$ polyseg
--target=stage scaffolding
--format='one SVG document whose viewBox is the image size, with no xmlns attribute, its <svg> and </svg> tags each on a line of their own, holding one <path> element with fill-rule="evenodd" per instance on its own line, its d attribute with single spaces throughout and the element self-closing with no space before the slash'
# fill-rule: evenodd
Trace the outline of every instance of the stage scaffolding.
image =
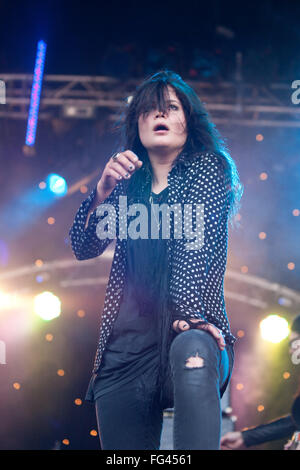
<svg viewBox="0 0 300 470">
<path fill-rule="evenodd" d="M 257 127 L 300 127 L 300 104 L 293 104 L 292 95 L 296 92 L 291 83 L 253 84 L 244 82 L 237 73 L 237 79 L 231 82 L 225 81 L 187 81 L 196 91 L 217 125 Z M 127 104 L 127 100 L 132 94 L 141 81 L 136 79 L 120 80 L 116 78 L 103 76 L 63 75 L 45 75 L 43 83 L 39 115 L 39 119 L 67 118 L 94 119 L 100 118 L 104 108 L 107 112 L 109 119 L 115 120 Z M 5 90 L 5 103 L 0 102 L 0 118 L 13 119 L 27 119 L 30 100 L 30 96 L 33 76 L 29 74 L 0 74 L 0 80 Z"/>
</svg>

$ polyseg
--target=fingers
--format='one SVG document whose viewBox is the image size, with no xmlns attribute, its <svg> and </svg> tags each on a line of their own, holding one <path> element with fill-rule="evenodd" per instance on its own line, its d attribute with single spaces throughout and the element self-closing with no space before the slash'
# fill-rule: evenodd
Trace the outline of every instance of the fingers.
<svg viewBox="0 0 300 470">
<path fill-rule="evenodd" d="M 224 338 L 220 330 L 212 324 L 211 323 L 207 323 L 207 324 L 198 325 L 197 324 L 196 329 L 203 329 L 210 333 L 216 340 L 220 349 L 223 350 L 225 349 L 226 345 Z M 176 332 L 185 331 L 189 329 L 190 327 L 186 321 L 182 320 L 177 320 L 173 322 L 173 328 Z M 191 319 L 192 322 L 196 323 L 200 320 L 198 319 Z"/>
<path fill-rule="evenodd" d="M 107 170 L 106 174 L 109 176 L 110 176 L 117 180 L 121 180 L 122 179 L 122 175 L 119 173 L 113 168 L 110 168 L 110 166 Z"/>
<path fill-rule="evenodd" d="M 110 158 L 105 167 L 105 168 L 97 185 L 97 198 L 98 204 L 104 201 L 111 193 L 115 187 L 118 182 L 123 179 L 129 179 L 134 172 L 142 167 L 143 163 L 142 161 L 138 159 L 137 155 L 133 152 L 127 149 L 126 151 L 118 153 L 116 159 Z"/>
<path fill-rule="evenodd" d="M 191 327 L 183 320 L 175 320 L 173 323 L 173 330 L 174 328 L 175 332 L 180 333 L 180 331 L 184 331 L 189 329 Z"/>
<path fill-rule="evenodd" d="M 231 442 L 229 438 L 226 436 L 222 436 L 224 437 L 221 437 L 220 441 L 220 445 L 228 446 L 229 447 Z"/>
<path fill-rule="evenodd" d="M 222 333 L 217 327 L 210 323 L 206 323 L 208 324 L 197 325 L 196 328 L 199 329 L 203 329 L 210 333 L 216 340 L 220 349 L 224 350 L 226 346 L 225 340 L 222 334 Z M 173 329 L 178 333 L 181 331 L 186 331 L 191 328 L 190 327 L 190 326 L 186 321 L 182 320 L 175 320 L 173 323 Z M 191 319 L 191 321 L 196 323 L 199 319 Z"/>
<path fill-rule="evenodd" d="M 203 329 L 209 332 L 216 340 L 220 349 L 223 350 L 225 349 L 226 344 L 223 336 L 220 330 L 212 324 L 210 323 L 209 323 L 205 325 L 200 325 L 196 328 L 201 329 Z"/>
<path fill-rule="evenodd" d="M 222 450 L 232 450 L 232 446 L 231 448 L 230 443 L 227 439 L 223 441 L 221 439 L 220 444 L 220 446 Z"/>
<path fill-rule="evenodd" d="M 108 163 L 108 167 L 118 174 L 118 178 L 119 180 L 123 178 L 128 179 L 130 178 L 132 174 L 142 166 L 143 162 L 139 160 L 136 154 L 129 150 L 118 153 L 117 159 L 113 160 L 112 157 Z"/>
</svg>

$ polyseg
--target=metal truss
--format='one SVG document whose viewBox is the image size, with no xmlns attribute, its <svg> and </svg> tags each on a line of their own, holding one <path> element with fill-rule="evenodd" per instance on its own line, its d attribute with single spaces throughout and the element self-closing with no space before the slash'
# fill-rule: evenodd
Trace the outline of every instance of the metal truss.
<svg viewBox="0 0 300 470">
<path fill-rule="evenodd" d="M 83 288 L 103 287 L 104 290 L 108 280 L 108 271 L 107 266 L 111 265 L 115 246 L 115 242 L 112 242 L 112 246 L 105 251 L 101 256 L 101 261 L 97 258 L 82 261 L 79 263 L 75 258 L 60 259 L 46 262 L 41 266 L 37 266 L 32 264 L 5 271 L 0 274 L 0 280 L 5 291 L 18 295 L 34 293 L 35 285 L 32 284 L 32 280 L 38 274 L 44 275 L 47 273 L 49 278 L 62 288 L 68 289 L 84 287 Z M 277 303 L 279 298 L 283 301 L 282 306 L 291 311 L 297 311 L 300 307 L 300 291 L 291 289 L 286 286 L 255 275 L 245 274 L 235 270 L 227 269 L 225 277 L 225 297 L 240 304 L 245 304 L 254 307 L 257 311 L 269 309 L 268 307 Z M 17 290 L 13 287 L 19 282 L 22 288 Z M 103 274 L 103 267 L 106 271 L 106 275 Z"/>
<path fill-rule="evenodd" d="M 225 126 L 292 127 L 300 127 L 300 105 L 293 104 L 291 97 L 293 93 L 292 83 L 256 84 L 245 83 L 237 77 L 237 80 L 230 82 L 221 81 L 207 82 L 187 81 L 195 90 L 204 103 L 214 122 Z M 62 75 L 45 75 L 43 84 L 39 115 L 39 119 L 52 119 L 56 117 L 100 119 L 104 108 L 108 111 L 109 118 L 115 121 L 127 103 L 127 99 L 134 91 L 140 80 L 130 79 L 123 81 L 112 77 L 100 76 Z M 0 74 L 0 79 L 5 85 L 6 95 L 5 104 L 0 104 L 0 118 L 27 119 L 30 100 L 31 89 L 33 76 L 29 74 Z"/>
</svg>

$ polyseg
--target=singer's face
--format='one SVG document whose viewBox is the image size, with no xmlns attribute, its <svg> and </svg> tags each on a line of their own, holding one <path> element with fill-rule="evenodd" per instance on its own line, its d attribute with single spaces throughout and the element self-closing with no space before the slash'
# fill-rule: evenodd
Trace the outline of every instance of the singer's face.
<svg viewBox="0 0 300 470">
<path fill-rule="evenodd" d="M 168 85 L 169 97 L 166 92 L 166 98 L 168 106 L 165 114 L 154 107 L 152 110 L 145 114 L 140 114 L 138 121 L 138 127 L 140 139 L 144 147 L 152 152 L 164 150 L 176 150 L 181 151 L 186 141 L 187 137 L 186 121 L 184 111 L 181 102 L 177 97 L 174 89 Z M 161 127 L 156 127 L 160 125 Z"/>
</svg>

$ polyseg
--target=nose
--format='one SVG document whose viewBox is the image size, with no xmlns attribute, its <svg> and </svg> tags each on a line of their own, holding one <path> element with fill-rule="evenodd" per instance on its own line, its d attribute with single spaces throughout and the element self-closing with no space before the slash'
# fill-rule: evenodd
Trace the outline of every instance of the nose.
<svg viewBox="0 0 300 470">
<path fill-rule="evenodd" d="M 156 111 L 155 115 L 156 113 L 156 117 L 163 115 L 164 117 L 165 113 L 162 112 L 164 111 Z"/>
</svg>

